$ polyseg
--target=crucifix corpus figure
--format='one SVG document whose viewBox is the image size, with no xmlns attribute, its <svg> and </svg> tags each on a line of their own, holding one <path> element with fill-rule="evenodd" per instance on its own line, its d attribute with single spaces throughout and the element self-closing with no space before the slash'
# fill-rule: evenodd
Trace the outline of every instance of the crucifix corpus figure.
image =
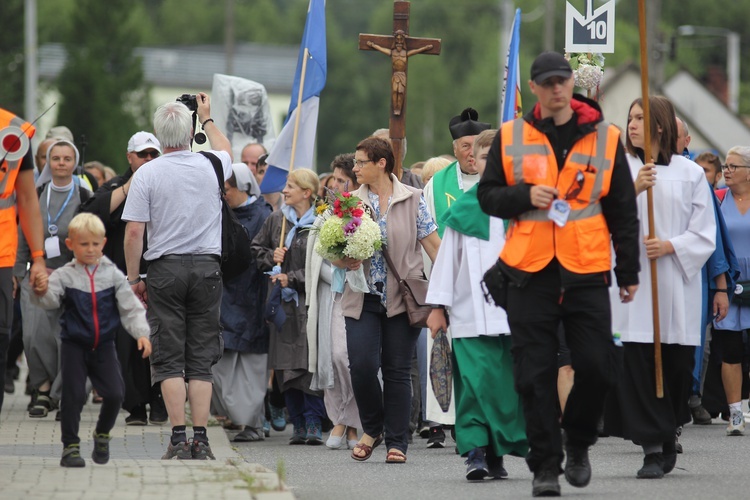
<svg viewBox="0 0 750 500">
<path fill-rule="evenodd" d="M 391 110 L 389 124 L 389 133 L 394 154 L 395 164 L 394 173 L 400 180 L 403 155 L 402 141 L 405 137 L 405 129 L 407 74 L 408 57 L 417 54 L 424 54 L 439 55 L 441 48 L 441 39 L 416 38 L 409 36 L 409 21 L 410 1 L 394 1 L 393 36 L 366 34 L 359 34 L 359 50 L 374 50 L 391 57 L 392 64 Z"/>
<path fill-rule="evenodd" d="M 406 51 L 406 36 L 403 30 L 397 30 L 394 34 L 394 43 L 391 49 L 383 47 L 369 40 L 367 42 L 367 46 L 373 49 L 390 56 L 392 60 L 392 111 L 394 115 L 401 115 L 406 89 L 406 78 L 407 58 L 413 55 L 428 51 L 434 48 L 432 44 L 425 45 L 415 49 Z"/>
</svg>

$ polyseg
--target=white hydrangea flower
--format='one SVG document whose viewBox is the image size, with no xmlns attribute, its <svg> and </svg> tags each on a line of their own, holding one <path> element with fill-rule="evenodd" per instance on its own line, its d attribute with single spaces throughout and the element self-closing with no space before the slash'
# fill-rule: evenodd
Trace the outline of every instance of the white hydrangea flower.
<svg viewBox="0 0 750 500">
<path fill-rule="evenodd" d="M 595 88 L 600 84 L 603 74 L 603 70 L 601 67 L 588 64 L 580 64 L 574 72 L 575 80 L 575 86 L 583 89 L 590 90 Z"/>
</svg>

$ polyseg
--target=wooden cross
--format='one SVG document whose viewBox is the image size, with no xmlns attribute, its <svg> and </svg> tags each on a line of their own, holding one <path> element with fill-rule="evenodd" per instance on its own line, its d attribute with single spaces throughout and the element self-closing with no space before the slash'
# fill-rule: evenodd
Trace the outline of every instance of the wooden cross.
<svg viewBox="0 0 750 500">
<path fill-rule="evenodd" d="M 359 34 L 359 50 L 375 50 L 390 56 L 392 64 L 391 110 L 389 124 L 389 132 L 394 154 L 395 165 L 394 172 L 397 178 L 401 179 L 402 159 L 402 142 L 405 137 L 405 124 L 408 57 L 420 53 L 434 55 L 440 54 L 441 46 L 441 39 L 409 37 L 409 24 L 410 2 L 406 1 L 394 0 L 393 36 L 384 35 L 364 34 Z"/>
</svg>

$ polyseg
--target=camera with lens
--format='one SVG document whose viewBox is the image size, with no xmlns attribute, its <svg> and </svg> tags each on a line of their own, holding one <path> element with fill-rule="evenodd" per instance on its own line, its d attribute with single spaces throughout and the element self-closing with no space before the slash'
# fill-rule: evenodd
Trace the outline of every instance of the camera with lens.
<svg viewBox="0 0 750 500">
<path fill-rule="evenodd" d="M 197 112 L 197 104 L 196 95 L 187 94 L 183 94 L 175 100 L 182 103 L 192 112 Z"/>
</svg>

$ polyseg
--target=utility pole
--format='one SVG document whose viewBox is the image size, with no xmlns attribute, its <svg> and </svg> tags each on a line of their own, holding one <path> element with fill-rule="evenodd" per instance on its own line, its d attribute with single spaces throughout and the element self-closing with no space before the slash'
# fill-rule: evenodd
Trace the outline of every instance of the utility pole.
<svg viewBox="0 0 750 500">
<path fill-rule="evenodd" d="M 545 15 L 543 39 L 543 51 L 555 51 L 555 7 L 556 3 L 555 0 L 545 0 L 546 3 L 545 8 Z"/>
</svg>

